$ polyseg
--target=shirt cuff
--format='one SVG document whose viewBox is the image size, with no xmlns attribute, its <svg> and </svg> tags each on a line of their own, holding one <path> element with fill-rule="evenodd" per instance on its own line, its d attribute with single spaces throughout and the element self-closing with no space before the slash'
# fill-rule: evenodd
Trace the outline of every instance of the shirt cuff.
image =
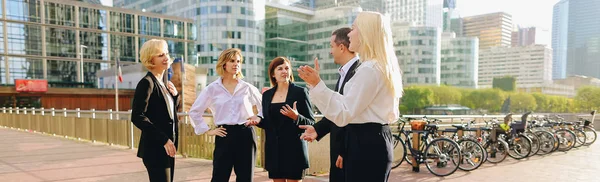
<svg viewBox="0 0 600 182">
<path fill-rule="evenodd" d="M 321 92 L 325 89 L 327 88 L 324 82 L 325 81 L 320 80 L 320 82 L 315 86 L 314 87 L 312 86 L 309 87 L 310 91 L 309 89 L 309 94 L 320 92 Z"/>
</svg>

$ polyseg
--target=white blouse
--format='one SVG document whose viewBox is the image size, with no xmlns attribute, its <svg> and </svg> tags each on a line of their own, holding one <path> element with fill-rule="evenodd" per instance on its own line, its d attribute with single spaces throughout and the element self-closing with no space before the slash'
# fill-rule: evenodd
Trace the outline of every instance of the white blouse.
<svg viewBox="0 0 600 182">
<path fill-rule="evenodd" d="M 363 61 L 361 65 L 357 68 L 355 75 L 347 82 L 344 88 L 344 96 L 327 88 L 324 82 L 321 81 L 309 91 L 310 98 L 313 104 L 317 106 L 323 115 L 340 127 L 350 124 L 375 123 L 390 124 L 397 120 L 399 116 L 399 97 L 396 98 L 393 91 L 387 87 L 383 72 L 376 65 L 376 61 Z"/>
<path fill-rule="evenodd" d="M 249 117 L 254 116 L 254 114 L 252 106 L 256 106 L 259 112 L 258 116 L 262 116 L 262 105 L 261 107 L 262 98 L 261 94 L 256 87 L 238 78 L 238 82 L 232 95 L 224 86 L 221 77 L 207 86 L 198 96 L 191 108 L 189 115 L 192 121 L 192 125 L 194 128 L 197 135 L 203 134 L 210 129 L 202 115 L 208 107 L 212 112 L 215 125 L 237 125 L 246 123 Z"/>
</svg>

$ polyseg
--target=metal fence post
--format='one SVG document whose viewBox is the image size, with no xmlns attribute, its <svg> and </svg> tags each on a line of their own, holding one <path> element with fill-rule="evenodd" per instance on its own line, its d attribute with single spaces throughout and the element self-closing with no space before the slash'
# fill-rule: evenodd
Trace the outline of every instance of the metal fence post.
<svg viewBox="0 0 600 182">
<path fill-rule="evenodd" d="M 112 142 L 110 140 L 110 134 L 109 136 L 110 127 L 109 129 L 110 124 L 108 124 L 108 123 L 112 122 L 110 121 L 109 120 L 107 124 L 107 143 L 109 143 L 109 146 L 112 146 Z M 109 119 L 112 120 L 113 120 L 113 110 L 111 109 L 107 110 L 109 111 Z"/>
<path fill-rule="evenodd" d="M 21 108 L 17 107 L 16 108 L 16 114 L 19 114 L 20 112 L 19 108 L 20 109 Z"/>
<path fill-rule="evenodd" d="M 67 109 L 65 108 L 63 108 L 64 117 L 67 117 Z"/>
<path fill-rule="evenodd" d="M 93 133 L 94 125 L 91 123 L 95 122 L 96 116 L 96 112 L 94 108 L 91 109 L 92 115 L 92 119 L 90 123 L 90 138 L 92 139 L 92 143 L 94 143 L 97 141 L 94 138 Z"/>
<path fill-rule="evenodd" d="M 129 122 L 129 126 L 130 128 L 129 132 L 130 140 L 130 144 L 129 148 L 132 149 L 134 149 L 134 130 L 133 128 L 134 126 L 132 122 Z M 129 113 L 132 113 L 132 110 L 129 110 Z"/>
<path fill-rule="evenodd" d="M 55 108 L 51 108 L 51 116 L 53 116 L 54 117 L 56 113 L 55 110 Z M 52 135 L 55 136 L 56 136 L 56 132 L 54 130 Z M 56 125 L 56 123 L 52 123 L 51 125 Z M 52 122 L 52 121 L 53 120 L 49 121 Z"/>
<path fill-rule="evenodd" d="M 64 130 L 64 126 L 60 125 L 62 126 L 61 129 L 62 130 L 63 130 L 62 134 L 64 135 L 64 138 L 68 138 L 69 137 L 65 134 Z M 67 109 L 65 108 L 63 108 L 64 117 L 66 118 L 67 116 Z"/>
</svg>

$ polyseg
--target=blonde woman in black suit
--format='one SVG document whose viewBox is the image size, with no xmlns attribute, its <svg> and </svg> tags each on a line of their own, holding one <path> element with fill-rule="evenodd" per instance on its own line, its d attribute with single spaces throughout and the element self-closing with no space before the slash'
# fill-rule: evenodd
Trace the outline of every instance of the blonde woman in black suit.
<svg viewBox="0 0 600 182">
<path fill-rule="evenodd" d="M 137 83 L 135 94 L 133 100 L 131 120 L 134 125 L 141 130 L 141 136 L 139 144 L 137 156 L 141 158 L 147 170 L 151 182 L 164 182 L 173 181 L 175 156 L 177 148 L 178 130 L 177 108 L 181 102 L 178 93 L 173 84 L 165 79 L 165 72 L 172 63 L 170 58 L 166 41 L 162 40 L 153 39 L 144 43 L 141 48 L 140 53 L 141 63 L 150 71 Z"/>
</svg>

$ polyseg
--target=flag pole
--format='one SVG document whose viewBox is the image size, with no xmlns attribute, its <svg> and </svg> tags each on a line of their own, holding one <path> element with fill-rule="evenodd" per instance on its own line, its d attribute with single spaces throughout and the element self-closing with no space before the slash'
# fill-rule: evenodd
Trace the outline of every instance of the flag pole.
<svg viewBox="0 0 600 182">
<path fill-rule="evenodd" d="M 118 82 L 119 84 L 119 72 L 120 62 L 119 53 L 119 49 L 117 49 L 116 57 L 115 82 L 115 106 L 116 118 L 119 119 L 119 113 L 118 115 L 119 109 L 119 96 L 118 92 L 119 88 Z"/>
<path fill-rule="evenodd" d="M 181 77 L 181 86 L 182 90 L 181 93 L 182 107 L 182 111 L 185 112 L 185 97 L 184 93 L 185 91 L 184 84 L 186 79 L 185 70 L 185 63 L 183 55 L 181 55 L 181 71 L 180 69 Z"/>
</svg>

